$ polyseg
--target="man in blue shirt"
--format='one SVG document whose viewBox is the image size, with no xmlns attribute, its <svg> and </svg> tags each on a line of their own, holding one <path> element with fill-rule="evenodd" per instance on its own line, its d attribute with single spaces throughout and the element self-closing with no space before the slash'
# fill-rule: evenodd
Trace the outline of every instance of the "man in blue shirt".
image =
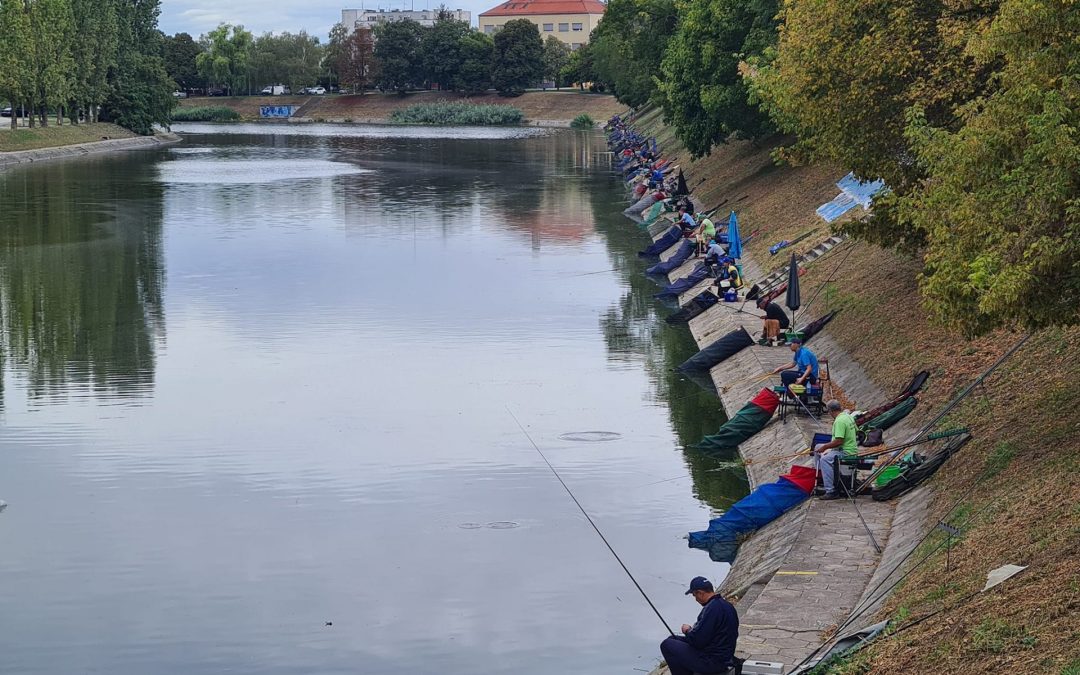
<svg viewBox="0 0 1080 675">
<path fill-rule="evenodd" d="M 697 223 L 696 223 L 685 205 L 679 205 L 679 223 L 682 229 L 684 236 L 690 236 L 697 228 Z"/>
<path fill-rule="evenodd" d="M 692 595 L 702 607 L 694 626 L 684 624 L 681 629 L 682 635 L 669 637 L 661 643 L 660 649 L 672 675 L 711 675 L 731 672 L 736 662 L 734 654 L 738 637 L 739 618 L 734 607 L 714 591 L 713 585 L 705 577 L 695 577 L 691 582 L 687 595 Z"/>
<path fill-rule="evenodd" d="M 817 358 L 808 348 L 803 347 L 801 339 L 794 339 L 789 344 L 791 349 L 794 353 L 793 361 L 772 371 L 773 374 L 777 373 L 781 374 L 782 383 L 786 386 L 793 384 L 802 384 L 806 383 L 817 384 L 819 375 L 819 366 Z"/>
</svg>

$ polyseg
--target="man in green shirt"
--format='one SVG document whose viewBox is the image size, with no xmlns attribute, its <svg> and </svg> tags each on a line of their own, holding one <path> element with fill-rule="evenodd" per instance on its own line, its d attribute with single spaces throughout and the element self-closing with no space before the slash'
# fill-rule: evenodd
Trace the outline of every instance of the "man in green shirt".
<svg viewBox="0 0 1080 675">
<path fill-rule="evenodd" d="M 815 463 L 817 470 L 821 472 L 825 491 L 822 500 L 832 500 L 840 497 L 836 490 L 834 470 L 834 458 L 842 455 L 851 457 L 857 454 L 857 441 L 856 434 L 857 426 L 853 417 L 850 413 L 844 411 L 841 404 L 835 399 L 827 402 L 826 407 L 833 419 L 832 440 L 815 448 Z"/>
</svg>

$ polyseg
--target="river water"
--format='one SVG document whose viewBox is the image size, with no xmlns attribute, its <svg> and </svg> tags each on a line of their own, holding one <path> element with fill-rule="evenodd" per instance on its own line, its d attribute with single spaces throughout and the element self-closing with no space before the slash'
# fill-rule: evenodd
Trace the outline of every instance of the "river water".
<svg viewBox="0 0 1080 675">
<path fill-rule="evenodd" d="M 7 673 L 629 673 L 654 667 L 665 631 L 514 420 L 520 420 L 674 628 L 697 615 L 683 588 L 696 573 L 719 580 L 727 570 L 681 539 L 746 491 L 743 480 L 714 459 L 683 449 L 722 421 L 716 398 L 670 371 L 696 350 L 687 331 L 666 327 L 635 253 L 648 239 L 619 213 L 626 206 L 597 135 L 553 131 L 189 125 L 179 146 L 10 169 L 0 174 L 0 317 L 3 323 L 0 497 L 10 504 L 0 515 L 0 671 Z"/>
</svg>

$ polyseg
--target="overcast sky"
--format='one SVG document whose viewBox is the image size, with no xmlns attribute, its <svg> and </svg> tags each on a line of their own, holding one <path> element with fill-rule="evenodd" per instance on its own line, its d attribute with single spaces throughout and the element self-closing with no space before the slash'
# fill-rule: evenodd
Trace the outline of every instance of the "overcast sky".
<svg viewBox="0 0 1080 675">
<path fill-rule="evenodd" d="M 340 20 L 342 8 L 360 8 L 362 3 L 349 0 L 162 0 L 160 29 L 170 35 L 179 32 L 187 32 L 196 37 L 212 29 L 222 22 L 242 25 L 256 34 L 267 32 L 297 32 L 303 29 L 325 41 L 330 28 Z M 439 0 L 396 0 L 365 0 L 362 6 L 368 8 L 407 9 L 413 6 L 417 9 L 438 7 Z M 472 12 L 472 22 L 475 26 L 479 13 L 499 4 L 500 0 L 452 0 L 444 3 L 452 9 L 460 8 Z"/>
</svg>

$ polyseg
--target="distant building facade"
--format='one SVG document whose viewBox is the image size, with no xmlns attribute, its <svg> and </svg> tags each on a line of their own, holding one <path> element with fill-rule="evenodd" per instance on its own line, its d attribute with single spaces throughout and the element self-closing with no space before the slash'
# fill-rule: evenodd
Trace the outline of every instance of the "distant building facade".
<svg viewBox="0 0 1080 675">
<path fill-rule="evenodd" d="M 508 0 L 501 4 L 480 14 L 479 19 L 479 30 L 489 35 L 498 32 L 506 22 L 516 19 L 527 19 L 536 25 L 543 40 L 552 35 L 576 50 L 587 43 L 589 34 L 602 18 L 606 5 L 598 0 Z"/>
<path fill-rule="evenodd" d="M 361 27 L 374 28 L 377 24 L 411 19 L 426 27 L 432 27 L 438 15 L 438 9 L 424 10 L 408 10 L 358 9 L 343 9 L 341 13 L 341 23 L 346 26 L 350 33 Z M 454 19 L 471 24 L 471 12 L 459 9 L 448 11 Z"/>
</svg>

